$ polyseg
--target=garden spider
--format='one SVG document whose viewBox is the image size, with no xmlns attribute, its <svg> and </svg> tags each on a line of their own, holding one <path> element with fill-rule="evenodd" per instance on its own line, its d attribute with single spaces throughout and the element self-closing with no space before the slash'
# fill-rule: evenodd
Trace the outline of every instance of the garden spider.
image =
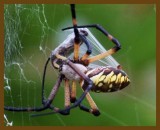
<svg viewBox="0 0 160 130">
<path fill-rule="evenodd" d="M 47 109 L 51 109 L 53 111 L 50 113 L 44 113 L 44 114 L 59 113 L 63 115 L 68 115 L 70 112 L 70 110 L 78 106 L 79 106 L 81 110 L 91 113 L 96 116 L 100 115 L 99 109 L 93 100 L 89 93 L 90 90 L 96 92 L 111 92 L 119 90 L 129 85 L 130 81 L 126 73 L 122 71 L 120 65 L 116 67 L 106 66 L 100 66 L 93 68 L 88 67 L 89 64 L 111 55 L 119 50 L 121 47 L 120 43 L 112 36 L 101 26 L 96 24 L 92 25 L 88 25 L 78 26 L 76 19 L 75 4 L 70 4 L 71 10 L 73 27 L 68 27 L 61 30 L 74 29 L 74 36 L 68 38 L 54 50 L 52 51 L 51 55 L 46 62 L 44 69 L 42 84 L 42 102 L 43 106 L 35 108 L 36 107 L 30 108 L 21 108 L 6 106 L 5 105 L 4 110 L 21 112 L 22 111 L 26 112 L 33 111 L 42 111 Z M 89 57 L 92 52 L 92 48 L 91 44 L 87 39 L 88 33 L 89 33 L 87 28 L 95 28 L 102 32 L 107 37 L 116 45 L 107 51 L 95 56 Z M 51 60 L 53 67 L 59 70 L 59 76 L 57 81 L 50 93 L 47 99 L 45 98 L 44 93 L 44 85 L 47 65 Z M 52 105 L 52 101 L 53 101 L 62 81 L 64 81 L 65 85 L 64 90 L 65 88 L 65 109 L 60 109 Z M 76 99 L 76 82 L 79 82 L 83 92 L 79 99 Z M 79 54 L 80 47 L 82 43 L 86 43 L 87 51 L 80 59 Z M 81 104 L 85 96 L 91 108 L 87 108 L 87 107 Z M 67 58 L 67 55 L 71 54 L 73 51 L 73 59 Z M 71 87 L 69 81 L 73 81 Z M 43 114 L 39 114 L 39 115 L 43 115 Z"/>
</svg>

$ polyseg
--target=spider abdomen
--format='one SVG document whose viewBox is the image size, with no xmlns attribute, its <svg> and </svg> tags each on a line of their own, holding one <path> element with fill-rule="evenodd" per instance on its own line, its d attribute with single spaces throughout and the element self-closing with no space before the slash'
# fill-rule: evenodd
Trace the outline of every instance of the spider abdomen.
<svg viewBox="0 0 160 130">
<path fill-rule="evenodd" d="M 99 67 L 88 71 L 86 74 L 93 82 L 94 85 L 91 90 L 95 92 L 112 92 L 120 90 L 124 88 L 129 85 L 130 81 L 128 75 L 127 77 L 126 73 L 121 70 L 111 67 Z"/>
</svg>

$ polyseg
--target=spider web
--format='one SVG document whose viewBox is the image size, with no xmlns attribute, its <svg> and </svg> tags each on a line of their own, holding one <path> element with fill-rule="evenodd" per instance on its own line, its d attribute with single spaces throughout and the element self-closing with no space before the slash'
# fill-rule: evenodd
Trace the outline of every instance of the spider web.
<svg viewBox="0 0 160 130">
<path fill-rule="evenodd" d="M 15 88 L 18 88 L 19 91 L 15 97 L 19 99 L 18 104 L 19 107 L 23 106 L 23 101 L 24 103 L 23 96 L 25 90 L 25 94 L 28 104 L 27 106 L 30 106 L 29 101 L 30 91 L 34 92 L 34 99 L 33 108 L 38 101 L 36 99 L 37 94 L 36 89 L 41 87 L 42 75 L 43 69 L 43 65 L 48 57 L 50 52 L 53 47 L 48 45 L 50 40 L 49 39 L 49 35 L 58 34 L 59 32 L 52 28 L 48 23 L 45 13 L 45 5 L 26 5 L 17 4 L 13 5 L 5 5 L 4 9 L 5 15 L 4 13 L 5 29 L 5 62 L 4 60 L 5 67 L 5 71 L 4 78 L 5 84 L 4 88 L 7 100 L 11 101 L 11 106 L 16 106 L 14 99 L 15 94 L 13 94 Z M 7 115 L 4 115 L 5 121 L 6 121 L 5 125 L 10 125 L 14 124 L 14 121 L 7 119 Z M 21 120 L 21 125 L 25 124 L 23 112 L 21 116 L 22 122 Z M 34 37 L 34 39 L 30 41 L 30 37 Z M 57 117 L 63 125 L 63 123 L 57 115 Z M 36 76 L 36 78 L 33 78 L 32 75 Z M 56 8 L 55 4 L 53 12 Z M 15 113 L 13 111 L 13 119 Z M 57 75 L 52 75 L 56 78 Z M 55 14 L 53 13 L 53 20 Z M 31 69 L 26 71 L 27 68 Z M 54 26 L 54 20 L 53 23 Z M 34 30 L 31 29 L 34 28 Z"/>
<path fill-rule="evenodd" d="M 15 4 L 13 5 L 6 5 L 4 6 L 5 44 L 5 59 L 4 63 L 5 67 L 4 80 L 5 83 L 4 88 L 5 97 L 4 98 L 4 103 L 6 106 L 23 107 L 32 107 L 41 106 L 41 84 L 44 64 L 51 52 L 58 44 L 63 42 L 68 35 L 68 31 L 62 33 L 61 29 L 68 26 L 71 26 L 70 10 L 69 5 L 46 5 L 42 4 L 31 5 Z M 31 113 L 19 112 L 21 113 L 5 111 L 4 116 L 5 124 L 6 126 L 19 125 L 54 125 L 58 126 L 85 125 L 83 126 L 92 125 L 97 125 L 101 126 L 114 125 L 126 126 L 133 125 L 155 125 L 155 113 L 156 109 L 155 100 L 155 75 L 154 60 L 148 66 L 144 66 L 144 71 L 139 72 L 139 77 L 141 77 L 142 82 L 136 80 L 135 71 L 129 66 L 132 66 L 129 58 L 126 58 L 133 49 L 134 44 L 130 44 L 126 50 L 114 56 L 119 60 L 117 61 L 125 62 L 125 69 L 131 79 L 132 83 L 129 88 L 115 93 L 107 94 L 91 94 L 99 107 L 102 115 L 96 119 L 88 113 L 82 112 L 78 109 L 72 110 L 71 116 L 65 117 L 57 114 L 49 116 L 33 118 L 30 117 Z M 45 93 L 47 97 L 58 76 L 58 72 L 54 70 L 51 64 L 48 69 L 45 85 L 46 88 Z M 97 6 L 94 5 L 90 6 L 89 5 L 77 7 L 77 12 L 82 24 L 91 22 L 83 15 L 85 11 L 90 13 L 96 9 L 104 8 L 106 7 L 101 5 Z M 62 107 L 63 107 L 64 98 L 63 83 L 53 103 Z M 101 37 L 98 33 L 93 33 L 100 37 L 99 39 L 105 39 L 100 41 L 106 43 L 105 37 Z M 133 41 L 129 41 L 132 43 L 139 41 L 140 37 L 135 37 Z M 142 116 L 140 113 L 146 109 L 143 114 L 148 114 L 153 116 Z M 143 25 L 138 29 L 143 30 L 147 26 Z M 80 113 L 79 119 L 77 122 L 77 113 Z M 109 11 L 112 9 L 109 4 L 107 7 Z M 116 30 L 118 29 L 112 26 L 111 30 Z M 112 21 L 108 21 L 108 26 L 111 25 Z M 124 4 L 121 8 L 128 8 Z M 150 10 L 155 10 L 155 5 L 154 7 Z M 83 104 L 88 104 L 85 100 Z M 108 16 L 107 20 L 112 18 Z M 127 114 L 128 111 L 133 114 Z M 84 117 L 88 120 L 87 121 L 83 119 Z M 152 89 L 148 87 L 152 85 Z M 116 27 L 116 22 L 113 23 Z M 101 101 L 105 99 L 105 102 Z"/>
</svg>

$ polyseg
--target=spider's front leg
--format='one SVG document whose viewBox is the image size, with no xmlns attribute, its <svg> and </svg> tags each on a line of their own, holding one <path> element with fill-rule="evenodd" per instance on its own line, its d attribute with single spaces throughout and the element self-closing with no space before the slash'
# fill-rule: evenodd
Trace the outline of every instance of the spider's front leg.
<svg viewBox="0 0 160 130">
<path fill-rule="evenodd" d="M 109 33 L 108 31 L 103 28 L 103 27 L 98 24 L 94 24 L 90 25 L 87 25 L 77 26 L 77 28 L 94 28 L 98 30 L 104 34 L 112 43 L 114 43 L 115 46 L 108 50 L 107 51 L 95 56 L 87 58 L 86 62 L 88 62 L 88 64 L 99 60 L 115 53 L 120 49 L 121 49 L 121 45 L 117 39 L 115 38 L 110 34 Z M 61 29 L 64 31 L 65 30 L 71 29 L 74 27 L 69 27 Z M 117 66 L 117 68 L 121 68 L 121 66 Z"/>
<path fill-rule="evenodd" d="M 81 39 L 80 41 L 80 36 L 79 32 L 77 28 L 77 23 L 75 9 L 75 5 L 73 4 L 70 5 L 71 7 L 72 20 L 74 31 L 75 36 L 74 41 L 74 61 L 78 61 L 79 57 L 79 50 Z"/>
</svg>

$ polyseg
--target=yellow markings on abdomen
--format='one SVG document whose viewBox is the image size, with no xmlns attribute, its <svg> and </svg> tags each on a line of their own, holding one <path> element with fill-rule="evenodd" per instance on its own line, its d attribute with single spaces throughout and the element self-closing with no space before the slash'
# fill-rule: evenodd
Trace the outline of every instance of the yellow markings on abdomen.
<svg viewBox="0 0 160 130">
<path fill-rule="evenodd" d="M 122 76 L 121 79 L 121 83 L 125 82 L 124 81 L 124 76 Z"/>
<path fill-rule="evenodd" d="M 102 87 L 103 85 L 103 83 L 99 83 L 98 86 L 98 87 Z"/>
<path fill-rule="evenodd" d="M 119 82 L 122 75 L 120 72 L 117 76 L 117 78 L 115 82 L 116 83 L 118 83 Z"/>
<path fill-rule="evenodd" d="M 130 81 L 127 75 L 122 71 L 118 69 L 111 67 L 102 67 L 100 68 L 101 67 L 93 69 L 92 69 L 87 72 L 86 75 L 93 81 L 94 85 L 91 90 L 95 92 L 111 92 L 116 91 L 122 89 L 127 86 L 130 82 Z"/>
<path fill-rule="evenodd" d="M 111 76 L 115 74 L 114 73 L 112 70 L 112 72 L 108 74 L 103 82 L 106 84 L 107 82 L 109 85 L 111 77 Z"/>
<path fill-rule="evenodd" d="M 98 82 L 99 82 L 103 81 L 106 77 L 106 75 L 102 75 L 99 79 Z"/>
<path fill-rule="evenodd" d="M 115 82 L 117 76 L 115 75 L 114 74 L 111 78 L 111 82 Z"/>
<path fill-rule="evenodd" d="M 103 71 L 97 75 L 93 76 L 91 79 L 95 85 L 97 85 L 99 81 L 99 80 L 102 75 L 104 71 Z"/>
</svg>

